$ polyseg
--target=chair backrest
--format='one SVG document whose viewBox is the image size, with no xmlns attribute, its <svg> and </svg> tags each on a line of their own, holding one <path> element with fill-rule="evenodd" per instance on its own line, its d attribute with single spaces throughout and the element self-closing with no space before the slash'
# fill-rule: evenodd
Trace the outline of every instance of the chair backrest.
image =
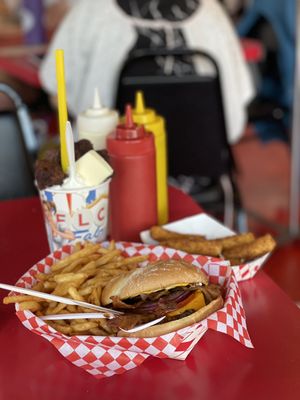
<svg viewBox="0 0 300 400">
<path fill-rule="evenodd" d="M 0 114 L 0 200 L 10 199 L 29 196 L 36 194 L 32 169 L 32 164 L 29 158 L 29 155 L 25 145 L 23 134 L 17 117 L 15 113 L 8 112 Z"/>
<path fill-rule="evenodd" d="M 165 117 L 166 121 L 168 146 L 168 161 L 169 175 L 173 176 L 193 174 L 215 178 L 220 177 L 221 174 L 230 172 L 234 165 L 232 154 L 227 139 L 223 105 L 218 66 L 212 57 L 200 50 L 190 50 L 145 49 L 134 51 L 130 54 L 121 71 L 119 81 L 116 102 L 116 107 L 122 112 L 126 103 L 132 103 L 136 90 L 143 90 L 147 106 L 155 108 L 158 113 Z M 199 57 L 212 65 L 215 73 L 203 76 L 195 74 L 184 76 L 145 74 L 145 66 L 157 56 L 162 57 Z"/>
</svg>

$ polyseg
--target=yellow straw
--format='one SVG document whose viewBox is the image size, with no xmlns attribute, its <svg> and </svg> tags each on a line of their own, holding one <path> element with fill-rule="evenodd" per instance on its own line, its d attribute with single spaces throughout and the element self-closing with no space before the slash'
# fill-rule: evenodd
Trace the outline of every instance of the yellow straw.
<svg viewBox="0 0 300 400">
<path fill-rule="evenodd" d="M 68 160 L 66 142 L 66 125 L 68 118 L 67 112 L 66 89 L 64 67 L 64 51 L 60 49 L 55 51 L 56 67 L 57 88 L 58 98 L 58 112 L 59 120 L 60 142 L 61 165 L 64 172 L 67 173 L 68 169 Z"/>
</svg>

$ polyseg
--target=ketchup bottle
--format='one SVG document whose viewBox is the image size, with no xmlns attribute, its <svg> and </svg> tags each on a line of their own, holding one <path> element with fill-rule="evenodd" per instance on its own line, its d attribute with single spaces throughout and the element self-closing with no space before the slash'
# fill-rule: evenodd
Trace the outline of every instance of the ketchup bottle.
<svg viewBox="0 0 300 400">
<path fill-rule="evenodd" d="M 115 240 L 135 241 L 139 241 L 139 233 L 153 225 L 157 225 L 156 166 L 154 135 L 146 131 L 143 125 L 138 125 L 133 122 L 131 105 L 127 105 L 125 115 L 125 123 L 118 125 L 115 131 L 108 135 L 107 140 L 107 149 L 111 165 L 114 171 L 110 186 L 109 204 L 110 214 L 110 230 L 111 238 Z"/>
</svg>

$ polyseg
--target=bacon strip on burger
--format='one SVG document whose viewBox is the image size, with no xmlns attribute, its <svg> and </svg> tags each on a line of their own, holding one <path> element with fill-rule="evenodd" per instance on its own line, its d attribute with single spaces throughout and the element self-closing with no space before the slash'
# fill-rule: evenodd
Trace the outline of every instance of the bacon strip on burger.
<svg viewBox="0 0 300 400">
<path fill-rule="evenodd" d="M 206 274 L 195 266 L 181 260 L 169 260 L 156 262 L 121 275 L 110 281 L 102 291 L 102 305 L 125 312 L 111 320 L 106 320 L 107 330 L 118 336 L 145 337 L 156 337 L 186 327 L 202 320 L 223 306 L 223 300 L 220 286 L 211 284 Z M 120 328 L 128 330 L 161 316 L 167 316 L 161 323 L 133 333 L 124 333 Z"/>
</svg>

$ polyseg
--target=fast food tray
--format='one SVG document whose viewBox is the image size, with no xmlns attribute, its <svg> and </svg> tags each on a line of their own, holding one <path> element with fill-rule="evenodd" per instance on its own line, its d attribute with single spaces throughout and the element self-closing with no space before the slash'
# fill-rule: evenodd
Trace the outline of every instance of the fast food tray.
<svg viewBox="0 0 300 400">
<path fill-rule="evenodd" d="M 208 215 L 203 213 L 191 216 L 162 226 L 166 229 L 180 233 L 189 234 L 196 234 L 205 236 L 208 239 L 216 239 L 237 234 L 235 232 Z M 266 254 L 253 260 L 240 265 L 231 266 L 238 282 L 253 278 L 262 267 L 265 262 L 270 255 L 270 253 Z M 144 230 L 140 235 L 142 243 L 154 245 L 159 243 L 151 237 L 149 230 Z"/>
<path fill-rule="evenodd" d="M 30 311 L 20 311 L 16 303 L 16 315 L 27 329 L 45 338 L 66 358 L 76 366 L 82 368 L 97 378 L 109 377 L 115 374 L 121 374 L 140 365 L 149 357 L 168 358 L 180 360 L 184 360 L 209 328 L 230 336 L 249 348 L 253 347 L 247 328 L 245 314 L 240 293 L 235 276 L 226 261 L 222 261 L 208 257 L 190 255 L 184 252 L 159 246 L 134 243 L 120 242 L 115 244 L 125 257 L 148 254 L 150 261 L 173 259 L 182 259 L 193 264 L 206 271 L 210 278 L 210 283 L 218 283 L 224 288 L 225 298 L 225 303 L 223 308 L 210 315 L 207 319 L 193 325 L 168 334 L 152 338 L 134 338 L 99 336 L 67 336 L 57 331 Z M 48 256 L 30 268 L 18 281 L 16 285 L 29 288 L 37 282 L 35 277 L 38 272 L 49 273 L 53 264 L 72 253 L 73 246 L 67 245 Z M 102 246 L 108 246 L 107 242 Z"/>
</svg>

